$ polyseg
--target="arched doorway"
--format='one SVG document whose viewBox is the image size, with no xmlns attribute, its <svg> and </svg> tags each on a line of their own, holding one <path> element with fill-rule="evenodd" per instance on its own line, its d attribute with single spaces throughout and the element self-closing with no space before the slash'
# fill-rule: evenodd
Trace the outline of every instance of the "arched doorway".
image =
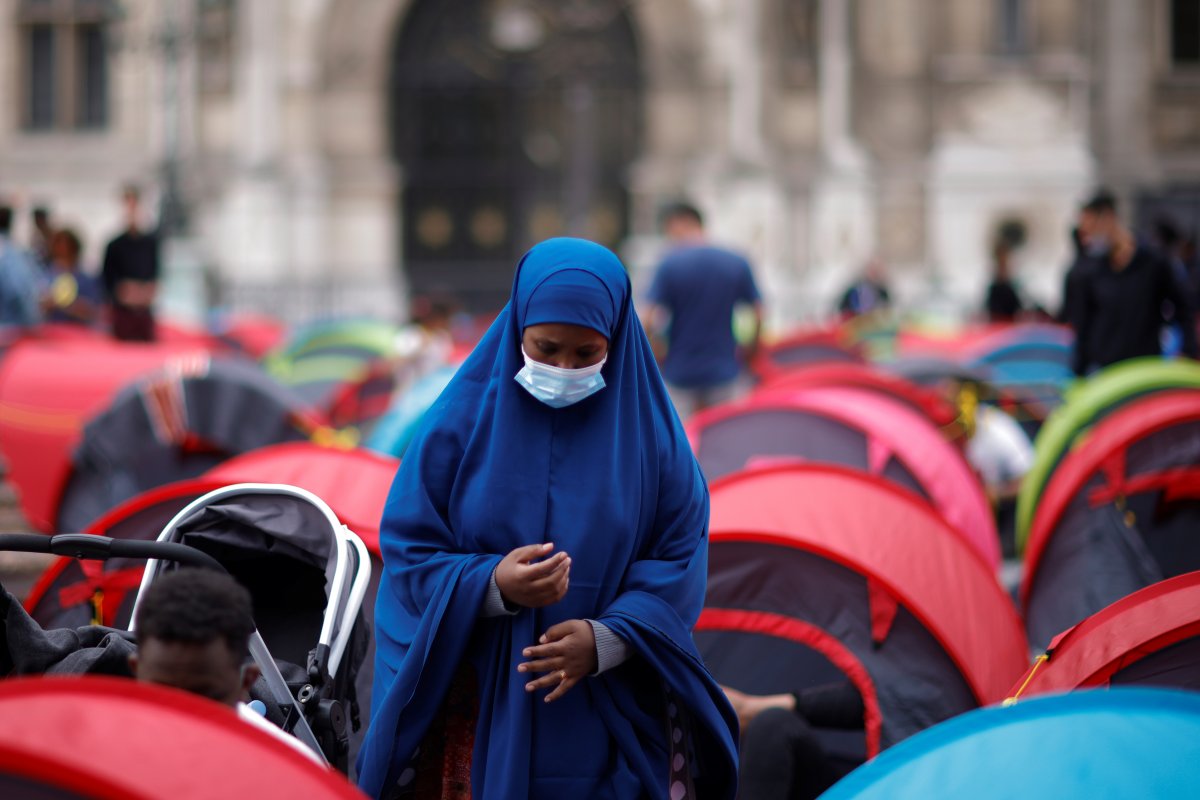
<svg viewBox="0 0 1200 800">
<path fill-rule="evenodd" d="M 390 80 L 392 152 L 401 165 L 404 187 L 401 194 L 402 252 L 411 293 L 452 293 L 471 311 L 496 310 L 506 300 L 516 259 L 534 242 L 555 235 L 581 235 L 614 247 L 625 236 L 628 216 L 627 168 L 637 155 L 641 127 L 640 74 L 637 44 L 625 0 L 416 0 L 396 35 Z"/>
</svg>

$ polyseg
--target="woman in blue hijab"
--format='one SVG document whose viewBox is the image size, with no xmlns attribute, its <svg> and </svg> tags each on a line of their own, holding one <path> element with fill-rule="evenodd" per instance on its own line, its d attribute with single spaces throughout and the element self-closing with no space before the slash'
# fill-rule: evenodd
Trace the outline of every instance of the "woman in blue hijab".
<svg viewBox="0 0 1200 800">
<path fill-rule="evenodd" d="M 380 534 L 384 566 L 376 609 L 377 654 L 371 725 L 359 755 L 359 784 L 372 797 L 579 798 L 733 798 L 736 787 L 736 718 L 697 654 L 690 632 L 701 610 L 706 582 L 708 493 L 632 306 L 629 277 L 614 253 L 579 239 L 553 239 L 535 246 L 518 265 L 511 300 L 431 410 L 397 475 L 385 508 Z"/>
</svg>

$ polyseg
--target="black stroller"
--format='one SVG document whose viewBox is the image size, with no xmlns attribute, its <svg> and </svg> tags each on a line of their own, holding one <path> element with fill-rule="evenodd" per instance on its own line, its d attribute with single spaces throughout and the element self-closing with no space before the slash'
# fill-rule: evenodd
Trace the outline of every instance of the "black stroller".
<svg viewBox="0 0 1200 800">
<path fill-rule="evenodd" d="M 0 549 L 39 551 L 87 559 L 148 558 L 134 608 L 157 577 L 180 564 L 226 570 L 252 593 L 257 631 L 251 636 L 251 654 L 263 674 L 250 693 L 265 705 L 267 719 L 292 734 L 343 772 L 348 770 L 349 734 L 360 725 L 355 679 L 371 637 L 360 611 L 372 572 L 368 552 L 359 537 L 344 526 L 322 500 L 302 489 L 286 485 L 242 484 L 217 489 L 189 504 L 170 521 L 155 542 L 113 539 L 85 534 L 0 536 Z"/>
</svg>

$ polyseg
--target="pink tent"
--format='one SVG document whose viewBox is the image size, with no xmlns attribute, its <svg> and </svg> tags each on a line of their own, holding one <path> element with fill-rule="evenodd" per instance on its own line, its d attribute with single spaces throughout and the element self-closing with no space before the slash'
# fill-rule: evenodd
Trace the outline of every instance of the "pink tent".
<svg viewBox="0 0 1200 800">
<path fill-rule="evenodd" d="M 777 462 L 806 461 L 841 464 L 878 475 L 923 497 L 994 569 L 999 565 L 1000 553 L 994 518 L 981 484 L 961 454 L 919 413 L 878 393 L 852 388 L 816 388 L 793 391 L 761 392 L 741 402 L 724 405 L 696 416 L 688 426 L 689 437 L 705 475 L 711 481 L 741 469 Z"/>
</svg>

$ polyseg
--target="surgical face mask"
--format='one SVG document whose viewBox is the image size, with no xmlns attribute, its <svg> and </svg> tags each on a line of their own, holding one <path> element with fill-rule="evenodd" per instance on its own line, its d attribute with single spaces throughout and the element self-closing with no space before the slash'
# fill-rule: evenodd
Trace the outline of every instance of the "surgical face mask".
<svg viewBox="0 0 1200 800">
<path fill-rule="evenodd" d="M 600 373 L 608 357 L 606 357 L 596 364 L 578 369 L 563 369 L 535 361 L 522 349 L 525 365 L 516 375 L 514 379 L 534 397 L 550 407 L 559 408 L 575 404 L 605 387 L 605 381 Z"/>
<path fill-rule="evenodd" d="M 1109 255 L 1111 248 L 1111 243 L 1108 237 L 1100 235 L 1093 235 L 1088 238 L 1086 247 L 1086 251 L 1089 256 L 1096 257 L 1103 257 Z"/>
</svg>

